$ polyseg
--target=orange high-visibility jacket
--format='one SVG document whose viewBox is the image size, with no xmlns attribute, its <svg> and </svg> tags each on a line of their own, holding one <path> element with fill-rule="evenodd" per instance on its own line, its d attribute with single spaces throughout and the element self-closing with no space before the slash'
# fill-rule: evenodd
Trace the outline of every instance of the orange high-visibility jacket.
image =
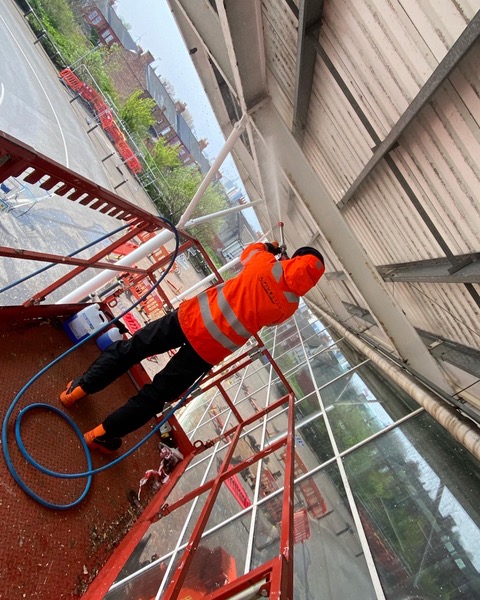
<svg viewBox="0 0 480 600">
<path fill-rule="evenodd" d="M 314 287 L 324 272 L 324 266 L 318 258 L 312 255 L 299 256 L 291 259 L 277 261 L 274 255 L 267 251 L 265 244 L 259 242 L 250 245 L 241 253 L 241 261 L 244 267 L 239 275 L 232 279 L 207 290 L 181 304 L 178 313 L 180 326 L 195 351 L 207 362 L 214 365 L 243 345 L 251 335 L 258 332 L 262 327 L 278 324 L 292 316 L 299 304 L 299 298 Z"/>
</svg>

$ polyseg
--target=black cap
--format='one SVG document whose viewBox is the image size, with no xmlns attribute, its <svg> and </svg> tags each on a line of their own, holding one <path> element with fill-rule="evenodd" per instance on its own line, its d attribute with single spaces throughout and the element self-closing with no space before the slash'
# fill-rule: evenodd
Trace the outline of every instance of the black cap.
<svg viewBox="0 0 480 600">
<path fill-rule="evenodd" d="M 295 258 L 296 256 L 311 255 L 312 255 L 319 259 L 322 263 L 323 264 L 325 264 L 324 259 L 321 253 L 316 249 L 312 247 L 306 246 L 305 247 L 301 247 L 296 250 L 293 254 L 291 258 Z"/>
</svg>

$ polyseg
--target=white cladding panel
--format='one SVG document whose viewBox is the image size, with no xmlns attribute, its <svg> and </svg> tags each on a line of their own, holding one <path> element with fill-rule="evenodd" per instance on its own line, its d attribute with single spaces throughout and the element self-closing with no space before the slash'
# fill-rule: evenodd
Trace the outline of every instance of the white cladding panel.
<svg viewBox="0 0 480 600">
<path fill-rule="evenodd" d="M 284 121 L 291 127 L 293 111 L 293 100 L 295 88 L 296 51 L 297 41 L 297 21 L 286 3 L 269 0 L 263 3 L 263 24 L 265 39 L 264 43 L 267 66 L 267 72 L 269 92 Z M 290 111 L 286 111 L 286 106 L 284 100 L 288 101 Z M 280 93 L 280 101 L 277 106 L 277 93 Z"/>
<path fill-rule="evenodd" d="M 372 156 L 376 142 L 386 137 L 423 87 L 480 7 L 477 1 L 458 1 L 326 0 L 319 41 L 378 137 L 373 140 L 323 61 L 317 56 L 303 148 L 307 158 L 334 200 L 339 202 Z M 414 195 L 453 255 L 480 252 L 480 47 L 478 42 L 415 118 L 390 154 Z M 412 262 L 446 256 L 401 184 L 383 159 L 343 210 L 345 218 L 375 265 Z M 474 332 L 478 327 L 479 308 L 463 284 L 387 284 L 414 326 L 480 349 L 480 336 Z M 287 3 L 265 0 L 263 4 L 264 31 L 270 96 L 288 127 L 292 126 L 297 45 L 296 22 Z M 330 281 L 344 302 L 362 298 L 350 281 Z M 327 266 L 327 271 L 341 270 L 341 263 L 334 258 Z"/>
<path fill-rule="evenodd" d="M 480 9 L 479 0 L 324 0 L 321 21 L 308 29 L 313 41 L 302 39 L 299 12 L 315 12 L 321 3 L 296 0 L 259 0 L 262 20 L 257 31 L 242 31 L 237 17 L 242 5 L 228 0 L 219 12 L 219 33 L 233 40 L 230 58 L 233 73 L 239 66 L 232 94 L 251 110 L 253 120 L 269 97 L 288 131 L 305 122 L 301 115 L 295 115 L 295 99 L 309 103 L 301 146 L 304 156 L 320 179 L 319 194 L 329 195 L 332 202 L 340 203 L 375 154 L 375 150 L 407 115 L 411 122 L 397 138 L 386 158 L 381 158 L 341 211 L 348 226 L 365 251 L 372 267 L 431 260 L 451 255 L 480 254 L 480 45 L 478 39 L 466 55 L 451 51 Z M 264 229 L 275 231 L 276 220 L 284 220 L 290 249 L 299 244 L 315 244 L 327 258 L 325 282 L 346 305 L 356 304 L 379 318 L 377 300 L 388 307 L 391 294 L 400 309 L 387 315 L 382 324 L 403 319 L 403 312 L 414 327 L 480 350 L 480 332 L 478 326 L 480 298 L 478 284 L 438 283 L 433 277 L 429 283 L 408 282 L 386 283 L 387 294 L 380 301 L 374 281 L 366 285 L 359 275 L 363 268 L 345 254 L 345 245 L 337 244 L 338 256 L 332 251 L 333 234 L 322 220 L 325 198 L 308 189 L 302 198 L 295 198 L 283 181 L 271 186 L 273 147 L 266 152 L 258 136 L 250 138 L 253 163 L 241 163 L 253 183 L 259 180 L 258 195 L 266 194 Z M 425 87 L 436 70 L 446 73 L 444 62 L 453 58 L 459 62 L 420 110 L 411 105 L 425 95 Z M 299 56 L 308 56 L 308 47 L 317 49 L 311 91 L 307 80 L 300 69 Z M 245 62 L 249 46 L 263 36 L 265 59 L 252 66 Z M 251 95 L 252 81 L 264 63 L 266 88 Z M 200 70 L 203 79 L 215 82 L 206 68 Z M 233 122 L 238 110 L 230 105 L 229 115 Z M 207 52 L 216 48 L 206 40 Z M 303 55 L 300 51 L 299 38 L 304 40 Z M 330 63 L 323 60 L 318 44 Z M 299 195 L 298 181 L 291 179 Z"/>
<path fill-rule="evenodd" d="M 413 325 L 418 328 L 431 332 L 441 332 L 442 336 L 450 340 L 475 348 L 480 347 L 480 334 L 478 328 L 478 308 L 469 295 L 463 291 L 464 286 L 453 286 L 445 284 L 430 284 L 418 283 L 408 284 L 396 283 L 389 286 L 391 292 L 404 309 Z"/>
</svg>

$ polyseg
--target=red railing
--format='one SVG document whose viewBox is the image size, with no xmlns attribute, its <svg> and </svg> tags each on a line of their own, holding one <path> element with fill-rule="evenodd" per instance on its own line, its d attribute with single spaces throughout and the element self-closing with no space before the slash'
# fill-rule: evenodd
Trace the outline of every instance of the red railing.
<svg viewBox="0 0 480 600">
<path fill-rule="evenodd" d="M 280 534 L 279 555 L 248 575 L 237 577 L 234 561 L 224 550 L 219 551 L 221 570 L 212 578 L 202 576 L 202 582 L 214 582 L 215 590 L 204 589 L 201 597 L 211 600 L 225 600 L 252 586 L 263 590 L 268 597 L 292 600 L 294 528 L 293 499 L 294 455 L 294 400 L 290 386 L 260 339 L 256 337 L 257 345 L 213 370 L 202 383 L 202 393 L 216 386 L 238 422 L 215 439 L 192 443 L 174 417 L 169 421 L 175 441 L 185 458 L 176 467 L 172 474 L 118 546 L 84 596 L 85 600 L 91 600 L 103 597 L 152 523 L 183 506 L 192 499 L 205 493 L 207 498 L 177 568 L 170 579 L 163 600 L 175 600 L 184 596 L 189 587 L 191 578 L 197 572 L 194 560 L 202 560 L 200 541 L 215 506 L 216 499 L 223 484 L 235 487 L 238 494 L 243 484 L 237 476 L 251 465 L 284 449 L 283 494 L 275 497 L 275 514 Z M 69 279 L 134 237 L 147 237 L 154 232 L 167 226 L 161 219 L 144 211 L 0 132 L 0 182 L 12 175 L 37 184 L 70 201 L 78 202 L 93 210 L 99 210 L 131 224 L 129 231 L 119 240 L 86 261 L 80 261 L 65 279 Z M 286 396 L 247 418 L 242 418 L 239 410 L 222 385 L 224 381 L 256 360 L 259 353 L 266 357 L 288 392 Z M 222 440 L 229 440 L 226 454 L 215 477 L 210 481 L 186 494 L 169 506 L 165 505 L 169 495 L 194 456 Z M 287 408 L 287 433 L 246 458 L 239 463 L 231 460 L 245 431 L 283 407 Z M 160 251 L 154 264 L 145 270 L 123 267 L 134 279 L 155 278 L 154 271 L 167 264 L 172 257 Z M 148 375 L 139 367 L 131 371 L 140 386 L 148 382 Z M 34 311 L 39 307 L 33 306 L 56 286 L 52 286 L 33 297 L 27 310 Z M 194 239 L 181 233 L 184 240 L 180 253 L 198 243 Z M 11 249 L 0 249 L 0 255 L 11 255 Z M 248 494 L 245 489 L 241 499 L 246 507 Z M 16 258 L 23 259 L 23 251 L 16 250 Z M 305 527 L 297 541 L 309 534 Z M 56 311 L 66 310 L 61 307 L 55 307 Z M 55 260 L 51 255 L 44 260 Z M 214 270 L 219 281 L 222 277 Z"/>
<path fill-rule="evenodd" d="M 96 253 L 90 259 L 82 259 L 57 255 L 21 248 L 0 247 L 0 256 L 23 260 L 25 259 L 60 264 L 71 264 L 74 268 L 66 275 L 58 279 L 51 285 L 33 295 L 24 305 L 29 305 L 41 303 L 54 291 L 92 266 L 96 266 L 133 274 L 139 279 L 153 277 L 154 271 L 160 269 L 168 264 L 170 257 L 164 253 L 153 252 L 154 262 L 147 270 L 133 266 L 118 266 L 102 262 L 104 258 L 140 234 L 144 240 L 164 230 L 173 228 L 160 218 L 134 205 L 115 194 L 41 154 L 5 133 L 0 131 L 0 182 L 12 177 L 31 184 L 38 184 L 40 188 L 50 191 L 56 195 L 112 217 L 120 221 L 119 225 L 124 222 L 129 224 L 128 230 L 118 239 Z M 203 252 L 195 239 L 182 232 L 183 245 L 179 248 L 179 253 L 195 245 Z"/>
</svg>

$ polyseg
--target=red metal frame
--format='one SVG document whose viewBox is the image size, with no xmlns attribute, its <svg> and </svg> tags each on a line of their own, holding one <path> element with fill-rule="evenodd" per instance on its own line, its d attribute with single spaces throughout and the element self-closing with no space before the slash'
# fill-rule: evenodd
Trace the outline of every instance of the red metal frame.
<svg viewBox="0 0 480 600">
<path fill-rule="evenodd" d="M 113 251 L 120 244 L 131 239 L 136 233 L 135 228 L 131 228 L 133 229 L 105 248 L 96 253 L 92 258 L 86 260 L 86 266 L 81 266 L 74 269 L 62 277 L 58 279 L 53 283 L 34 295 L 23 304 L 27 306 L 38 303 L 44 300 L 51 293 L 81 273 L 86 269 L 91 267 L 90 261 L 97 261 L 103 258 Z M 110 270 L 117 270 L 121 272 L 129 271 L 130 270 L 144 272 L 135 267 L 120 267 L 109 263 L 105 266 Z M 66 261 L 60 258 L 60 260 L 52 260 L 45 255 L 44 260 L 61 264 Z M 24 258 L 19 255 L 15 258 Z"/>
<path fill-rule="evenodd" d="M 57 195 L 130 224 L 131 229 L 118 240 L 95 254 L 92 258 L 86 260 L 65 257 L 19 249 L 0 248 L 0 255 L 20 259 L 41 260 L 54 263 L 78 265 L 75 269 L 46 288 L 27 301 L 26 305 L 35 304 L 44 300 L 47 295 L 86 269 L 93 266 L 134 273 L 147 274 L 160 267 L 162 260 L 146 271 L 133 267 L 116 267 L 115 265 L 98 263 L 107 255 L 139 233 L 144 232 L 157 232 L 163 229 L 173 229 L 160 218 L 132 204 L 106 189 L 45 156 L 0 130 L 0 182 L 12 177 L 20 178 L 31 184 L 40 183 L 41 189 L 52 190 Z M 199 244 L 194 238 L 182 232 L 181 237 L 187 242 L 183 248 Z M 168 256 L 164 263 L 168 263 Z"/>
<path fill-rule="evenodd" d="M 123 272 L 127 269 L 123 266 L 119 266 L 114 264 L 100 262 L 93 259 L 82 259 L 71 257 L 20 249 L 14 249 L 0 246 L 0 256 L 11 258 L 21 258 L 34 261 L 43 262 L 47 261 L 51 263 L 73 265 L 81 266 L 85 268 L 100 268 L 114 270 Z M 127 267 L 129 271 L 136 273 L 145 274 L 148 270 L 135 267 Z"/>
<path fill-rule="evenodd" d="M 167 483 L 162 487 L 134 526 L 121 542 L 116 551 L 84 595 L 85 600 L 96 600 L 108 591 L 131 554 L 151 525 L 205 492 L 209 494 L 180 562 L 180 566 L 174 574 L 163 596 L 163 600 L 177 600 L 181 591 L 208 519 L 214 507 L 216 498 L 223 483 L 255 463 L 284 447 L 285 474 L 281 522 L 280 556 L 252 572 L 228 583 L 215 592 L 205 596 L 205 600 L 223 600 L 264 580 L 263 588 L 270 598 L 293 600 L 293 578 L 294 516 L 293 512 L 294 450 L 294 393 L 290 390 L 287 395 L 249 418 L 242 420 L 238 424 L 214 439 L 192 445 L 175 418 L 169 422 L 185 458 L 175 469 Z M 288 434 L 238 464 L 231 466 L 230 462 L 243 429 L 284 405 L 288 402 Z M 173 504 L 168 505 L 168 497 L 194 457 L 221 439 L 231 440 L 229 449 L 215 478 L 185 495 Z M 210 376 L 231 376 L 232 361 L 228 361 L 217 373 Z M 207 390 L 217 384 L 207 382 Z M 244 353 L 242 359 L 250 354 Z M 223 390 L 222 396 L 227 393 Z"/>
<path fill-rule="evenodd" d="M 106 189 L 92 182 L 86 178 L 37 152 L 4 132 L 0 131 L 0 177 L 2 181 L 10 177 L 21 177 L 28 168 L 29 172 L 23 179 L 28 183 L 38 183 L 42 178 L 46 178 L 40 185 L 41 189 L 53 190 L 56 195 L 61 196 L 113 217 L 126 221 L 131 221 L 132 225 L 142 227 L 147 230 L 153 231 L 157 228 L 166 228 L 165 223 L 157 217 L 139 208 Z"/>
<path fill-rule="evenodd" d="M 214 439 L 192 444 L 174 417 L 169 419 L 175 439 L 185 458 L 180 463 L 111 556 L 83 597 L 88 600 L 95 600 L 105 595 L 130 555 L 152 523 L 165 516 L 195 497 L 208 491 L 208 496 L 177 569 L 174 573 L 163 596 L 164 600 L 176 600 L 181 592 L 222 484 L 253 464 L 284 447 L 285 474 L 281 518 L 280 555 L 251 573 L 237 578 L 204 597 L 210 600 L 226 600 L 233 595 L 254 585 L 260 585 L 271 599 L 293 600 L 293 524 L 294 438 L 294 397 L 290 386 L 259 337 L 255 335 L 258 346 L 212 371 L 202 384 L 202 392 L 216 386 L 239 423 Z M 27 173 L 23 180 L 35 184 L 42 180 L 41 187 L 66 198 L 130 223 L 132 228 L 116 242 L 87 260 L 71 259 L 46 254 L 42 255 L 42 260 L 77 265 L 72 272 L 30 299 L 24 307 L 16 307 L 21 319 L 24 311 L 26 320 L 40 313 L 36 305 L 55 289 L 80 272 L 92 266 L 114 268 L 101 262 L 104 256 L 139 233 L 168 228 L 162 220 L 140 209 L 8 136 L 0 131 L 0 182 L 11 176 L 18 177 Z M 287 390 L 287 395 L 250 417 L 244 420 L 221 383 L 253 362 L 258 351 L 266 357 Z M 251 425 L 288 402 L 288 425 L 287 434 L 238 464 L 231 466 L 231 460 L 244 428 Z M 168 496 L 185 471 L 194 456 L 222 439 L 229 441 L 227 453 L 215 478 L 184 496 L 172 505 L 168 505 Z M 155 281 L 154 272 L 170 261 L 167 255 L 146 270 L 127 267 L 115 269 L 134 273 L 136 278 L 148 277 Z M 222 276 L 196 240 L 181 233 L 187 241 L 181 246 L 181 252 L 196 244 L 219 281 Z M 20 258 L 39 259 L 40 253 L 0 249 L 0 255 Z M 77 309 L 79 305 L 44 308 L 51 315 L 68 314 Z M 150 379 L 141 367 L 132 369 L 132 376 L 141 385 Z M 0 310 L 0 316 L 8 318 L 8 308 Z M 115 298 L 114 292 L 107 300 Z"/>
</svg>

